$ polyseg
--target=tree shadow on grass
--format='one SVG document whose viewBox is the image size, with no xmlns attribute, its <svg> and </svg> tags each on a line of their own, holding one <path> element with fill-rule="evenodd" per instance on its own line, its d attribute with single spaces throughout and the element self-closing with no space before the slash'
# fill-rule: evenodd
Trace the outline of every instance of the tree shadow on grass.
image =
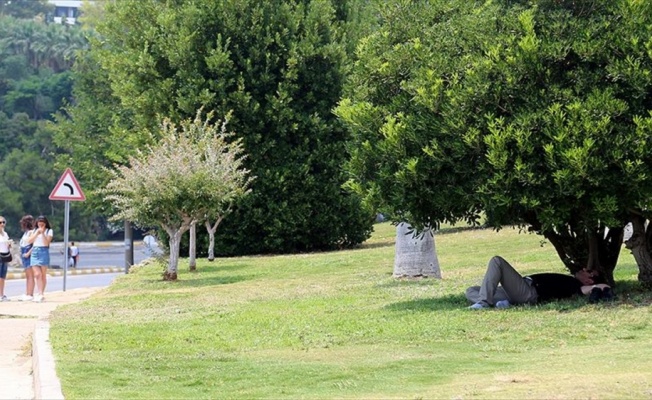
<svg viewBox="0 0 652 400">
<path fill-rule="evenodd" d="M 219 277 L 197 277 L 191 276 L 187 279 L 185 275 L 179 278 L 175 281 L 167 281 L 161 278 L 155 279 L 146 279 L 141 282 L 151 285 L 159 285 L 163 284 L 167 287 L 181 288 L 202 287 L 206 287 L 231 284 L 245 281 L 255 279 L 256 275 L 239 275 Z"/>
<path fill-rule="evenodd" d="M 254 274 L 246 274 L 222 276 L 216 274 L 237 271 L 246 268 L 245 264 L 239 265 L 219 265 L 201 266 L 195 271 L 180 271 L 177 281 L 167 281 L 162 278 L 150 279 L 144 279 L 143 282 L 149 284 L 157 285 L 163 283 L 178 288 L 206 287 L 231 284 L 255 279 L 258 275 Z"/>
<path fill-rule="evenodd" d="M 416 312 L 426 312 L 446 310 L 465 309 L 470 304 L 463 294 L 420 299 L 394 303 L 384 307 L 386 310 L 403 312 L 407 311 Z M 649 307 L 652 303 L 652 293 L 643 287 L 640 283 L 633 281 L 627 281 L 623 282 L 618 282 L 616 294 L 616 298 L 612 301 L 604 302 L 600 302 L 594 305 L 596 307 L 616 307 L 620 306 L 637 307 Z M 572 299 L 553 301 L 532 305 L 517 305 L 512 307 L 512 309 L 530 310 L 537 311 L 557 311 L 561 313 L 573 312 L 585 307 L 590 306 L 586 297 L 581 296 L 577 296 Z"/>
<path fill-rule="evenodd" d="M 466 307 L 468 303 L 464 295 L 460 294 L 458 295 L 449 295 L 441 297 L 429 298 L 399 302 L 387 305 L 385 309 L 392 311 L 397 311 L 402 312 L 407 311 L 426 312 L 442 310 L 453 310 Z"/>
<path fill-rule="evenodd" d="M 396 243 L 392 240 L 393 241 L 382 241 L 370 243 L 365 242 L 361 244 L 357 247 L 352 248 L 351 250 L 355 251 L 356 250 L 361 250 L 372 249 L 388 247 L 394 247 Z"/>
<path fill-rule="evenodd" d="M 384 289 L 389 288 L 409 286 L 431 286 L 436 283 L 441 281 L 440 279 L 432 277 L 426 277 L 420 276 L 418 277 L 400 277 L 394 278 L 385 282 L 376 284 L 375 287 Z M 386 275 L 392 276 L 394 272 L 388 271 Z"/>
<path fill-rule="evenodd" d="M 533 306 L 523 306 L 526 307 L 535 307 L 540 310 L 555 310 L 561 313 L 574 311 L 589 306 L 605 308 L 616 307 L 627 307 L 631 308 L 644 307 L 649 307 L 652 303 L 652 291 L 646 288 L 639 282 L 635 280 L 621 280 L 616 282 L 614 292 L 615 296 L 613 300 L 609 301 L 600 301 L 593 305 L 588 303 L 588 296 L 576 296 L 572 299 L 547 302 Z"/>
<path fill-rule="evenodd" d="M 620 304 L 632 307 L 647 307 L 652 305 L 652 290 L 646 287 L 640 282 L 636 280 L 623 280 L 619 281 L 616 281 L 616 285 L 614 289 L 615 297 L 614 304 Z"/>
<path fill-rule="evenodd" d="M 254 279 L 258 276 L 255 274 L 220 276 L 215 276 L 215 274 L 224 273 L 230 273 L 244 269 L 248 266 L 246 263 L 236 263 L 234 264 L 214 264 L 208 265 L 204 264 L 198 267 L 196 271 L 189 272 L 180 276 L 178 282 L 180 287 L 204 287 L 231 284 Z"/>
<path fill-rule="evenodd" d="M 211 273 L 240 270 L 246 268 L 246 265 L 242 264 L 234 265 L 220 265 L 214 264 L 208 265 L 204 264 L 196 268 L 198 270 L 191 272 L 193 273 L 197 272 L 200 273 L 204 272 Z"/>
<path fill-rule="evenodd" d="M 190 287 L 194 288 L 215 286 L 222 285 L 232 284 L 236 283 L 250 280 L 255 279 L 256 275 L 238 275 L 219 277 L 203 277 L 189 278 L 183 277 L 179 279 L 174 283 L 180 287 Z"/>
<path fill-rule="evenodd" d="M 205 274 L 211 274 L 237 271 L 248 267 L 244 264 L 234 264 L 230 265 L 203 265 L 196 270 L 180 276 L 178 282 L 180 287 L 206 287 L 231 284 L 254 279 L 256 278 L 257 274 L 221 276 L 206 276 Z"/>
</svg>

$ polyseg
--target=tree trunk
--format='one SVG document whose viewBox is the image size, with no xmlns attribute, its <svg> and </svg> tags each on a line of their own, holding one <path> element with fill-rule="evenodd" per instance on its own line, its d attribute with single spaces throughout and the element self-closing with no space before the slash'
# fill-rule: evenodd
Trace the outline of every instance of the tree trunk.
<svg viewBox="0 0 652 400">
<path fill-rule="evenodd" d="M 623 227 L 618 227 L 609 229 L 603 226 L 590 231 L 576 230 L 569 226 L 567 230 L 561 231 L 547 231 L 542 234 L 551 242 L 563 263 L 573 274 L 584 268 L 600 272 L 605 281 L 613 287 L 615 283 L 613 273 L 619 257 L 624 231 Z"/>
<path fill-rule="evenodd" d="M 570 272 L 574 273 L 586 267 L 588 263 L 589 253 L 587 239 L 585 235 L 579 235 L 574 232 L 571 226 L 566 230 L 555 231 L 551 230 L 542 232 L 543 236 L 548 239 L 555 249 L 560 259 Z"/>
<path fill-rule="evenodd" d="M 166 231 L 169 237 L 169 261 L 168 266 L 166 270 L 163 275 L 163 279 L 167 281 L 176 281 L 177 279 L 179 255 L 180 245 L 182 236 L 186 229 L 181 228 L 174 230 L 175 229 L 166 228 Z"/>
<path fill-rule="evenodd" d="M 125 273 L 128 274 L 130 269 L 134 263 L 134 255 L 133 226 L 131 222 L 124 220 L 124 230 L 125 252 L 125 264 L 124 262 L 125 269 Z"/>
<path fill-rule="evenodd" d="M 637 214 L 630 216 L 632 227 L 632 235 L 625 243 L 626 247 L 631 250 L 639 269 L 638 279 L 645 287 L 652 288 L 652 237 L 652 230 L 644 217 Z"/>
<path fill-rule="evenodd" d="M 431 230 L 427 230 L 417 237 L 414 236 L 412 229 L 407 223 L 402 223 L 397 226 L 396 232 L 395 259 L 393 277 L 430 277 L 441 278 L 440 268 L 436 254 L 434 236 Z"/>
<path fill-rule="evenodd" d="M 598 236 L 597 237 L 599 245 L 597 249 L 598 253 L 599 264 L 591 269 L 599 271 L 601 275 L 605 278 L 606 282 L 613 287 L 615 286 L 615 282 L 613 274 L 615 268 L 618 261 L 623 242 L 624 231 L 624 227 L 616 227 L 614 228 L 605 228 L 593 233 Z"/>
<path fill-rule="evenodd" d="M 189 271 L 196 271 L 196 220 L 191 223 L 189 235 L 190 236 L 189 243 Z"/>
<path fill-rule="evenodd" d="M 211 226 L 210 220 L 206 220 L 205 224 L 207 231 L 209 235 L 208 260 L 213 262 L 215 258 L 214 254 L 215 242 L 215 233 L 219 225 L 223 218 L 223 216 L 217 217 L 216 223 Z"/>
</svg>

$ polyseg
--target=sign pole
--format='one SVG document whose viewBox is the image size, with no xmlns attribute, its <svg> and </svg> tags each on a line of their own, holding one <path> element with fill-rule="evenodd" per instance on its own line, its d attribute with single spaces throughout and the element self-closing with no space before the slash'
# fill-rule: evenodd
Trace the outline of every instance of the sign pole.
<svg viewBox="0 0 652 400">
<path fill-rule="evenodd" d="M 63 286 L 63 290 L 65 293 L 66 289 L 67 273 L 69 266 L 68 242 L 69 238 L 69 219 L 70 201 L 65 199 L 65 205 L 64 228 L 64 259 L 65 259 L 64 263 Z"/>
</svg>

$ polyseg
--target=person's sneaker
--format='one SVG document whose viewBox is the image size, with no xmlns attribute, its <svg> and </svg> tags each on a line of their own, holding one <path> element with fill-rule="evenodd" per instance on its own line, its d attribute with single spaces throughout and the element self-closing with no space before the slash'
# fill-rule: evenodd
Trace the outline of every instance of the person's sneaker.
<svg viewBox="0 0 652 400">
<path fill-rule="evenodd" d="M 488 308 L 490 307 L 486 304 L 481 302 L 478 302 L 468 307 L 468 309 L 473 310 L 479 310 Z"/>
<path fill-rule="evenodd" d="M 11 300 L 5 295 L 4 295 L 0 297 L 0 301 L 2 302 L 6 302 Z"/>
<path fill-rule="evenodd" d="M 501 300 L 497 302 L 496 301 L 495 307 L 499 309 L 505 309 L 510 307 L 511 305 L 508 300 Z"/>
<path fill-rule="evenodd" d="M 31 301 L 33 300 L 33 296 L 29 296 L 31 295 L 24 294 L 17 300 L 22 301 Z"/>
<path fill-rule="evenodd" d="M 44 301 L 44 297 L 42 295 L 38 294 L 33 297 L 33 302 L 37 302 L 39 303 Z"/>
<path fill-rule="evenodd" d="M 588 300 L 589 304 L 594 304 L 598 302 L 602 297 L 602 292 L 601 288 L 595 287 L 590 291 L 589 298 Z"/>
<path fill-rule="evenodd" d="M 604 287 L 602 290 L 602 292 L 601 297 L 603 301 L 613 301 L 614 299 L 614 294 L 611 288 L 609 287 Z"/>
</svg>

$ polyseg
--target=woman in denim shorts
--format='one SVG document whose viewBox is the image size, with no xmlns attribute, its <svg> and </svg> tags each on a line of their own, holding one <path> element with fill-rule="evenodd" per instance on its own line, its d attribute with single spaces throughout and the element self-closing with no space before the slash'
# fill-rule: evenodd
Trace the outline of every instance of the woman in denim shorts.
<svg viewBox="0 0 652 400">
<path fill-rule="evenodd" d="M 34 225 L 34 219 L 32 215 L 26 215 L 21 218 L 20 222 L 21 228 L 24 233 L 20 241 L 21 259 L 25 271 L 26 283 L 26 293 L 18 299 L 21 301 L 29 301 L 33 300 L 34 288 L 35 284 L 34 277 L 34 271 L 31 265 L 30 258 L 32 250 L 33 244 L 29 243 L 28 240 Z"/>
<path fill-rule="evenodd" d="M 41 302 L 45 300 L 44 293 L 47 282 L 47 270 L 50 264 L 49 246 L 53 238 L 53 232 L 46 217 L 41 215 L 36 220 L 36 227 L 31 231 L 27 241 L 33 245 L 31 252 L 30 259 L 31 269 L 33 269 L 37 292 L 34 296 L 33 302 Z"/>
</svg>

